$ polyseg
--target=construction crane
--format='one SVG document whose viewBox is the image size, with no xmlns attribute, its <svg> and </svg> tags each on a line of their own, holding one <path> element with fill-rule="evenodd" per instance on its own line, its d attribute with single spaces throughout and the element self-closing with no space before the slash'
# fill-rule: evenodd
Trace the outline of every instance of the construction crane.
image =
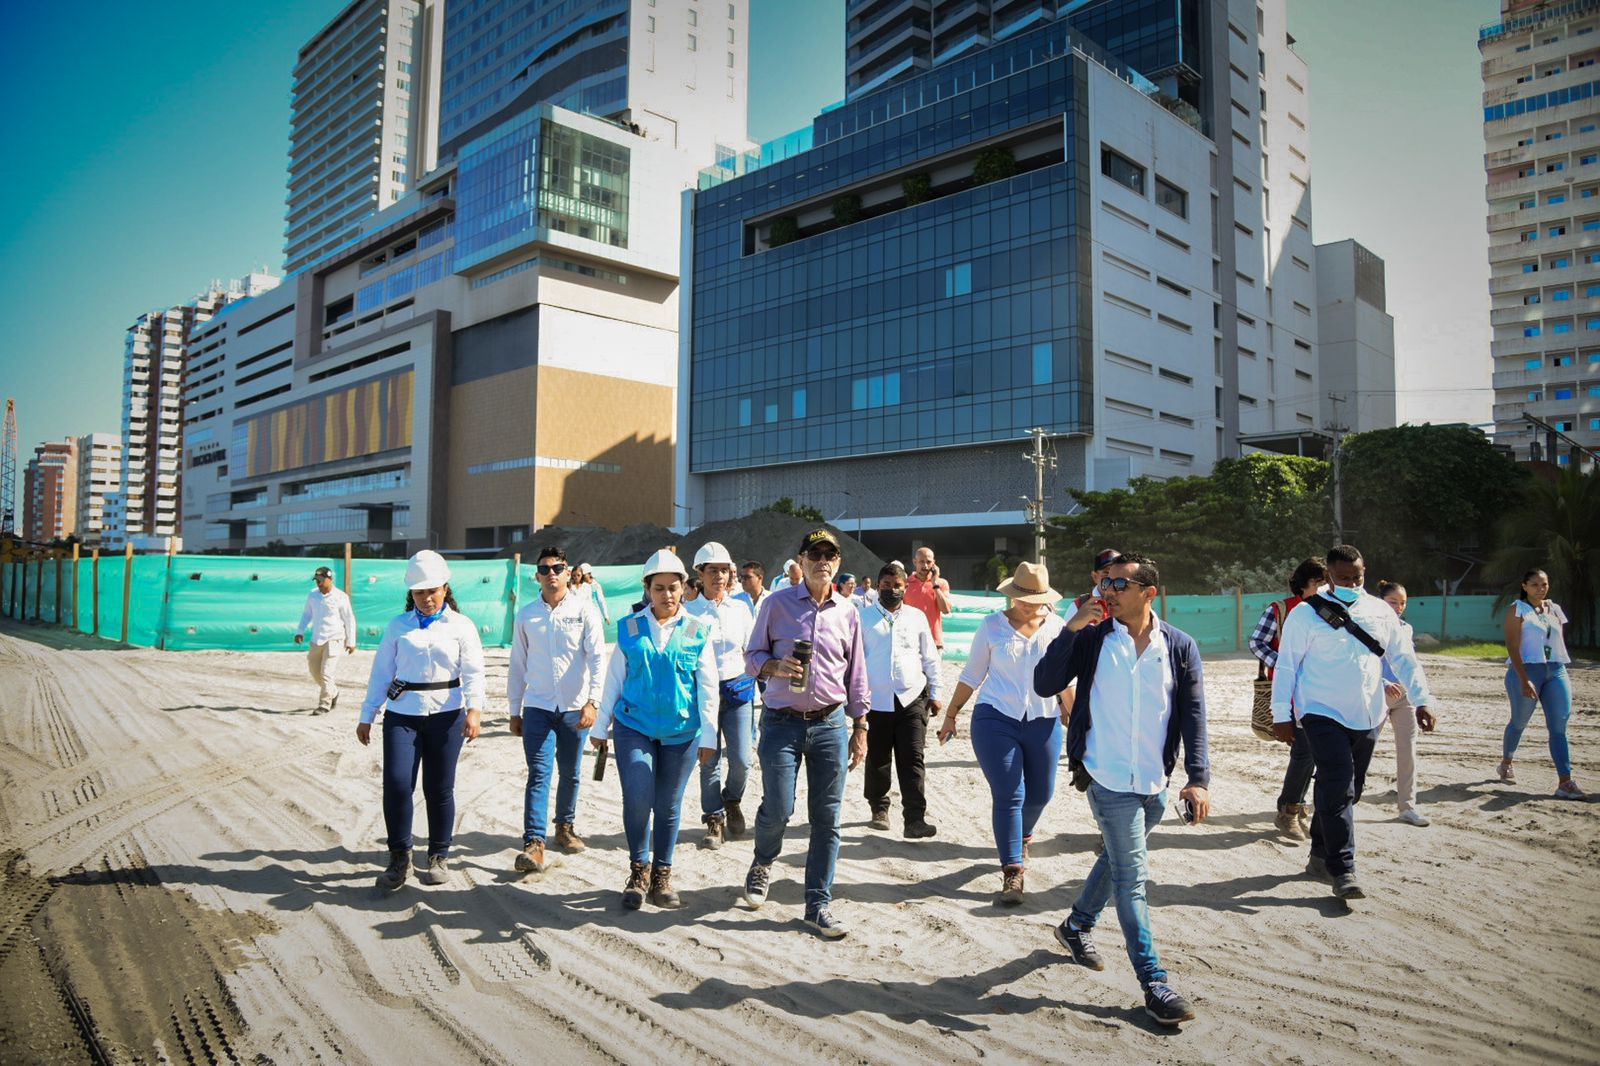
<svg viewBox="0 0 1600 1066">
<path fill-rule="evenodd" d="M 14 399 L 8 397 L 5 406 L 3 440 L 0 444 L 0 535 L 14 534 L 16 527 L 16 487 L 18 436 Z"/>
</svg>

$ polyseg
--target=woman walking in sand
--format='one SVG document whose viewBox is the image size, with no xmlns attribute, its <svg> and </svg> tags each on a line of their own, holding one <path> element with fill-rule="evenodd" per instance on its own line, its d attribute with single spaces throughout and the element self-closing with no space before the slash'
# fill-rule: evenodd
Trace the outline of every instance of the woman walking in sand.
<svg viewBox="0 0 1600 1066">
<path fill-rule="evenodd" d="M 987 616 L 974 635 L 968 659 L 938 733 L 941 744 L 957 734 L 958 714 L 975 692 L 978 698 L 972 721 L 972 747 L 991 790 L 993 830 L 1002 872 L 1001 904 L 1014 905 L 1022 903 L 1028 844 L 1042 811 L 1052 797 L 1063 737 L 1061 697 L 1043 698 L 1033 693 L 1034 668 L 1065 624 L 1053 608 L 1062 596 L 1050 587 L 1046 565 L 1025 562 L 997 589 L 1011 600 L 1006 609 Z"/>
<path fill-rule="evenodd" d="M 682 902 L 672 886 L 672 863 L 679 830 L 682 799 L 697 761 L 707 763 L 717 755 L 719 682 L 714 647 L 715 624 L 682 608 L 688 570 L 674 552 L 664 549 L 651 556 L 644 566 L 648 606 L 619 621 L 617 646 L 611 657 L 590 744 L 598 749 L 606 748 L 608 735 L 615 744 L 622 791 L 624 828 L 630 854 L 630 873 L 620 901 L 625 909 L 639 909 L 647 895 L 655 907 L 678 908 Z"/>
<path fill-rule="evenodd" d="M 455 819 L 454 784 L 457 762 L 463 743 L 477 738 L 485 686 L 482 644 L 475 624 L 458 612 L 450 586 L 448 564 L 438 553 L 424 549 L 411 558 L 406 568 L 407 610 L 390 621 L 376 654 L 355 735 L 362 745 L 369 745 L 371 726 L 380 708 L 388 707 L 383 720 L 383 807 L 389 847 L 389 865 L 376 882 L 381 890 L 392 891 L 403 885 L 412 863 L 413 796 L 420 771 L 428 820 L 429 837 L 427 867 L 418 872 L 419 883 L 441 885 L 448 879 L 447 861 Z"/>
<path fill-rule="evenodd" d="M 1568 619 L 1559 605 L 1549 599 L 1550 583 L 1545 571 L 1535 569 L 1524 573 L 1518 598 L 1508 608 L 1504 621 L 1504 635 L 1509 657 L 1505 683 L 1511 706 L 1511 715 L 1503 736 L 1503 758 L 1497 770 L 1500 780 L 1514 784 L 1513 757 L 1536 704 L 1542 707 L 1547 728 L 1549 750 L 1558 775 L 1557 798 L 1582 799 L 1585 795 L 1573 779 L 1566 731 L 1571 708 L 1571 689 L 1565 665 L 1571 662 L 1562 630 Z"/>
</svg>

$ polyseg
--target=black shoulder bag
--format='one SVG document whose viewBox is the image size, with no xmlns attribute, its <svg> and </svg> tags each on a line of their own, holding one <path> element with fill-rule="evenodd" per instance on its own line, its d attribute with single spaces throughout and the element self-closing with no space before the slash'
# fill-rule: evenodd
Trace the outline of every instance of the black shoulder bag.
<svg viewBox="0 0 1600 1066">
<path fill-rule="evenodd" d="M 1366 647 L 1370 652 L 1381 657 L 1384 653 L 1383 646 L 1353 619 L 1344 605 L 1333 599 L 1318 594 L 1306 598 L 1303 602 L 1310 606 L 1331 628 L 1344 630 Z"/>
</svg>

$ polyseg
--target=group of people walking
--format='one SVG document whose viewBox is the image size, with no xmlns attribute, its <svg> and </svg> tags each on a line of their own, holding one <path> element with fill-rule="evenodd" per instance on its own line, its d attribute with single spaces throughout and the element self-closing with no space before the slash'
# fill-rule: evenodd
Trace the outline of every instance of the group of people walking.
<svg viewBox="0 0 1600 1066">
<path fill-rule="evenodd" d="M 1113 904 L 1152 1019 L 1174 1025 L 1195 1016 L 1190 1003 L 1169 984 L 1153 941 L 1145 895 L 1148 835 L 1168 813 L 1168 781 L 1182 764 L 1176 815 L 1197 825 L 1210 814 L 1210 770 L 1202 660 L 1195 640 L 1157 616 L 1158 564 L 1143 555 L 1106 550 L 1095 558 L 1092 589 L 1062 614 L 1045 565 L 1024 563 L 1000 587 L 1009 605 L 982 621 L 953 693 L 940 690 L 941 618 L 952 606 L 931 549 L 919 549 L 912 572 L 893 562 L 846 594 L 836 584 L 842 562 L 840 540 L 825 527 L 805 535 L 788 584 L 768 592 L 759 563 L 736 566 L 724 546 L 708 542 L 693 558 L 700 595 L 686 601 L 690 570 L 673 550 L 658 551 L 643 565 L 644 604 L 617 623 L 615 651 L 604 666 L 605 621 L 558 547 L 541 549 L 536 566 L 541 594 L 517 612 L 507 679 L 512 734 L 521 737 L 528 769 L 519 870 L 536 875 L 585 845 L 576 831 L 581 751 L 595 748 L 597 778 L 615 757 L 630 861 L 621 906 L 679 907 L 672 872 L 687 785 L 698 770 L 704 848 L 754 836 L 742 897 L 753 909 L 765 903 L 804 770 L 810 825 L 804 876 L 804 925 L 828 940 L 846 935 L 831 906 L 848 773 L 865 763 L 863 792 L 874 830 L 889 829 L 891 776 L 898 776 L 905 838 L 937 835 L 927 817 L 924 754 L 928 724 L 939 712 L 938 743 L 959 736 L 969 703 L 972 747 L 988 785 L 1002 905 L 1022 902 L 1031 838 L 1054 790 L 1063 752 L 1072 787 L 1084 792 L 1102 838 L 1093 866 L 1054 936 L 1077 964 L 1104 969 L 1092 932 L 1105 908 Z M 1291 599 L 1270 606 L 1250 642 L 1271 677 L 1273 733 L 1291 748 L 1277 826 L 1310 844 L 1309 873 L 1327 878 L 1341 900 L 1365 895 L 1356 879 L 1354 811 L 1382 724 L 1394 723 L 1399 756 L 1401 818 L 1425 826 L 1415 798 L 1415 736 L 1434 728 L 1430 693 L 1404 621 L 1405 589 L 1387 582 L 1369 596 L 1360 551 L 1342 544 L 1291 574 Z M 379 646 L 356 733 L 364 745 L 382 708 L 384 808 L 390 858 L 378 886 L 396 890 L 411 872 L 413 793 L 420 773 L 430 828 L 422 884 L 445 882 L 454 820 L 453 780 L 460 747 L 476 737 L 485 697 L 483 657 L 476 627 L 455 609 L 446 560 L 425 550 L 407 564 L 407 610 L 390 621 Z M 1544 705 L 1562 795 L 1580 795 L 1567 761 L 1564 727 L 1570 709 L 1560 608 L 1548 600 L 1548 580 L 1533 571 L 1506 620 L 1513 711 L 1499 776 L 1512 781 L 1511 756 L 1536 702 Z M 751 771 L 761 775 L 762 796 L 752 821 L 743 803 Z M 1309 817 L 1304 796 L 1315 777 Z"/>
</svg>

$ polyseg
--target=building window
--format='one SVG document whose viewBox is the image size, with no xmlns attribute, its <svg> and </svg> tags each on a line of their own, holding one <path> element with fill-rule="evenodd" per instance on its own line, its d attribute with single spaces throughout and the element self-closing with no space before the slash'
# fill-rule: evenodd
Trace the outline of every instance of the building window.
<svg viewBox="0 0 1600 1066">
<path fill-rule="evenodd" d="M 1033 384 L 1037 386 L 1049 384 L 1052 380 L 1053 362 L 1053 347 L 1051 343 L 1046 342 L 1033 345 L 1032 350 L 1033 374 Z"/>
<path fill-rule="evenodd" d="M 1526 338 L 1536 337 L 1540 335 L 1540 326 L 1525 326 L 1523 329 L 1523 336 Z"/>
<path fill-rule="evenodd" d="M 1552 333 L 1559 334 L 1570 333 L 1573 325 L 1569 322 L 1559 322 L 1553 324 Z M 1559 357 L 1556 361 L 1557 365 L 1562 365 Z"/>
<path fill-rule="evenodd" d="M 1551 265 L 1552 269 L 1564 269 L 1569 267 L 1571 261 L 1566 257 L 1559 257 L 1552 260 Z"/>
<path fill-rule="evenodd" d="M 1547 197 L 1546 205 L 1554 205 L 1564 203 L 1566 199 L 1565 194 L 1552 194 Z"/>
<path fill-rule="evenodd" d="M 1520 235 L 1520 241 L 1524 243 L 1536 241 L 1538 238 L 1538 232 L 1535 228 L 1534 230 L 1522 231 Z"/>
<path fill-rule="evenodd" d="M 1600 156 L 1596 154 L 1589 154 L 1580 157 L 1580 165 L 1593 165 Z"/>
<path fill-rule="evenodd" d="M 727 40 L 729 44 L 733 44 L 736 40 L 734 28 L 729 27 L 727 33 Z"/>
<path fill-rule="evenodd" d="M 1144 195 L 1145 169 L 1110 148 L 1102 146 L 1101 161 L 1102 173 L 1117 183 L 1127 187 L 1142 196 Z"/>
<path fill-rule="evenodd" d="M 1535 263 L 1522 263 L 1522 273 L 1527 274 L 1533 273 L 1538 271 L 1538 265 Z"/>
<path fill-rule="evenodd" d="M 1600 418 L 1591 418 L 1588 424 L 1588 428 L 1591 430 L 1600 430 Z"/>
<path fill-rule="evenodd" d="M 1524 296 L 1522 301 L 1524 306 L 1530 306 L 1540 304 L 1541 298 L 1538 293 L 1532 293 Z"/>
<path fill-rule="evenodd" d="M 748 398 L 740 398 L 738 402 L 738 424 L 741 426 L 747 426 L 751 425 L 752 418 L 751 413 L 751 400 Z"/>
<path fill-rule="evenodd" d="M 1597 192 L 1596 188 L 1591 187 L 1580 190 L 1580 198 L 1590 198 L 1595 196 Z"/>
<path fill-rule="evenodd" d="M 687 50 L 692 52 L 697 51 L 697 37 L 693 34 L 689 34 L 687 37 Z"/>
<path fill-rule="evenodd" d="M 872 409 L 900 404 L 900 372 L 891 373 L 854 378 L 852 382 L 852 410 Z"/>
<path fill-rule="evenodd" d="M 648 33 L 654 33 L 656 28 L 655 25 L 655 20 L 654 16 L 646 16 L 646 28 Z"/>
<path fill-rule="evenodd" d="M 1187 219 L 1187 192 L 1157 176 L 1154 183 L 1156 203 L 1182 218 Z"/>
<path fill-rule="evenodd" d="M 1562 225 L 1548 227 L 1548 236 L 1553 238 L 1566 235 L 1566 227 Z"/>
<path fill-rule="evenodd" d="M 1573 366 L 1575 358 L 1572 354 L 1554 356 L 1551 360 L 1551 365 L 1555 367 Z"/>
<path fill-rule="evenodd" d="M 1570 387 L 1563 388 L 1559 387 L 1554 390 L 1554 400 L 1571 400 L 1575 398 L 1575 389 Z"/>
<path fill-rule="evenodd" d="M 1600 285 L 1592 285 L 1585 288 L 1585 297 L 1588 298 L 1600 297 Z"/>
<path fill-rule="evenodd" d="M 726 64 L 727 68 L 732 69 L 735 65 L 735 54 L 731 51 L 726 54 Z"/>
<path fill-rule="evenodd" d="M 792 417 L 796 419 L 802 419 L 806 417 L 807 407 L 807 392 L 805 388 L 798 388 L 792 395 Z"/>
<path fill-rule="evenodd" d="M 1585 231 L 1589 231 L 1600 230 L 1600 219 L 1593 219 L 1584 221 L 1581 228 Z"/>
<path fill-rule="evenodd" d="M 778 403 L 769 403 L 764 406 L 764 422 L 769 423 L 775 423 L 778 418 Z"/>
<path fill-rule="evenodd" d="M 944 274 L 944 294 L 947 298 L 957 296 L 970 294 L 972 290 L 971 277 L 971 263 L 960 263 L 945 269 Z"/>
<path fill-rule="evenodd" d="M 1531 209 L 1536 206 L 1536 200 L 1531 199 L 1519 202 L 1519 209 L 1524 210 Z"/>
<path fill-rule="evenodd" d="M 1557 289 L 1552 291 L 1551 296 L 1553 301 L 1565 301 L 1570 299 L 1571 295 L 1570 289 Z"/>
<path fill-rule="evenodd" d="M 1600 319 L 1591 319 L 1586 322 L 1586 331 L 1600 331 Z"/>
<path fill-rule="evenodd" d="M 1538 402 L 1542 400 L 1542 392 L 1539 390 L 1530 390 L 1527 394 L 1527 398 L 1529 402 Z"/>
<path fill-rule="evenodd" d="M 687 12 L 687 24 L 691 26 L 696 26 L 698 22 L 698 14 L 697 10 L 690 8 Z"/>
</svg>

